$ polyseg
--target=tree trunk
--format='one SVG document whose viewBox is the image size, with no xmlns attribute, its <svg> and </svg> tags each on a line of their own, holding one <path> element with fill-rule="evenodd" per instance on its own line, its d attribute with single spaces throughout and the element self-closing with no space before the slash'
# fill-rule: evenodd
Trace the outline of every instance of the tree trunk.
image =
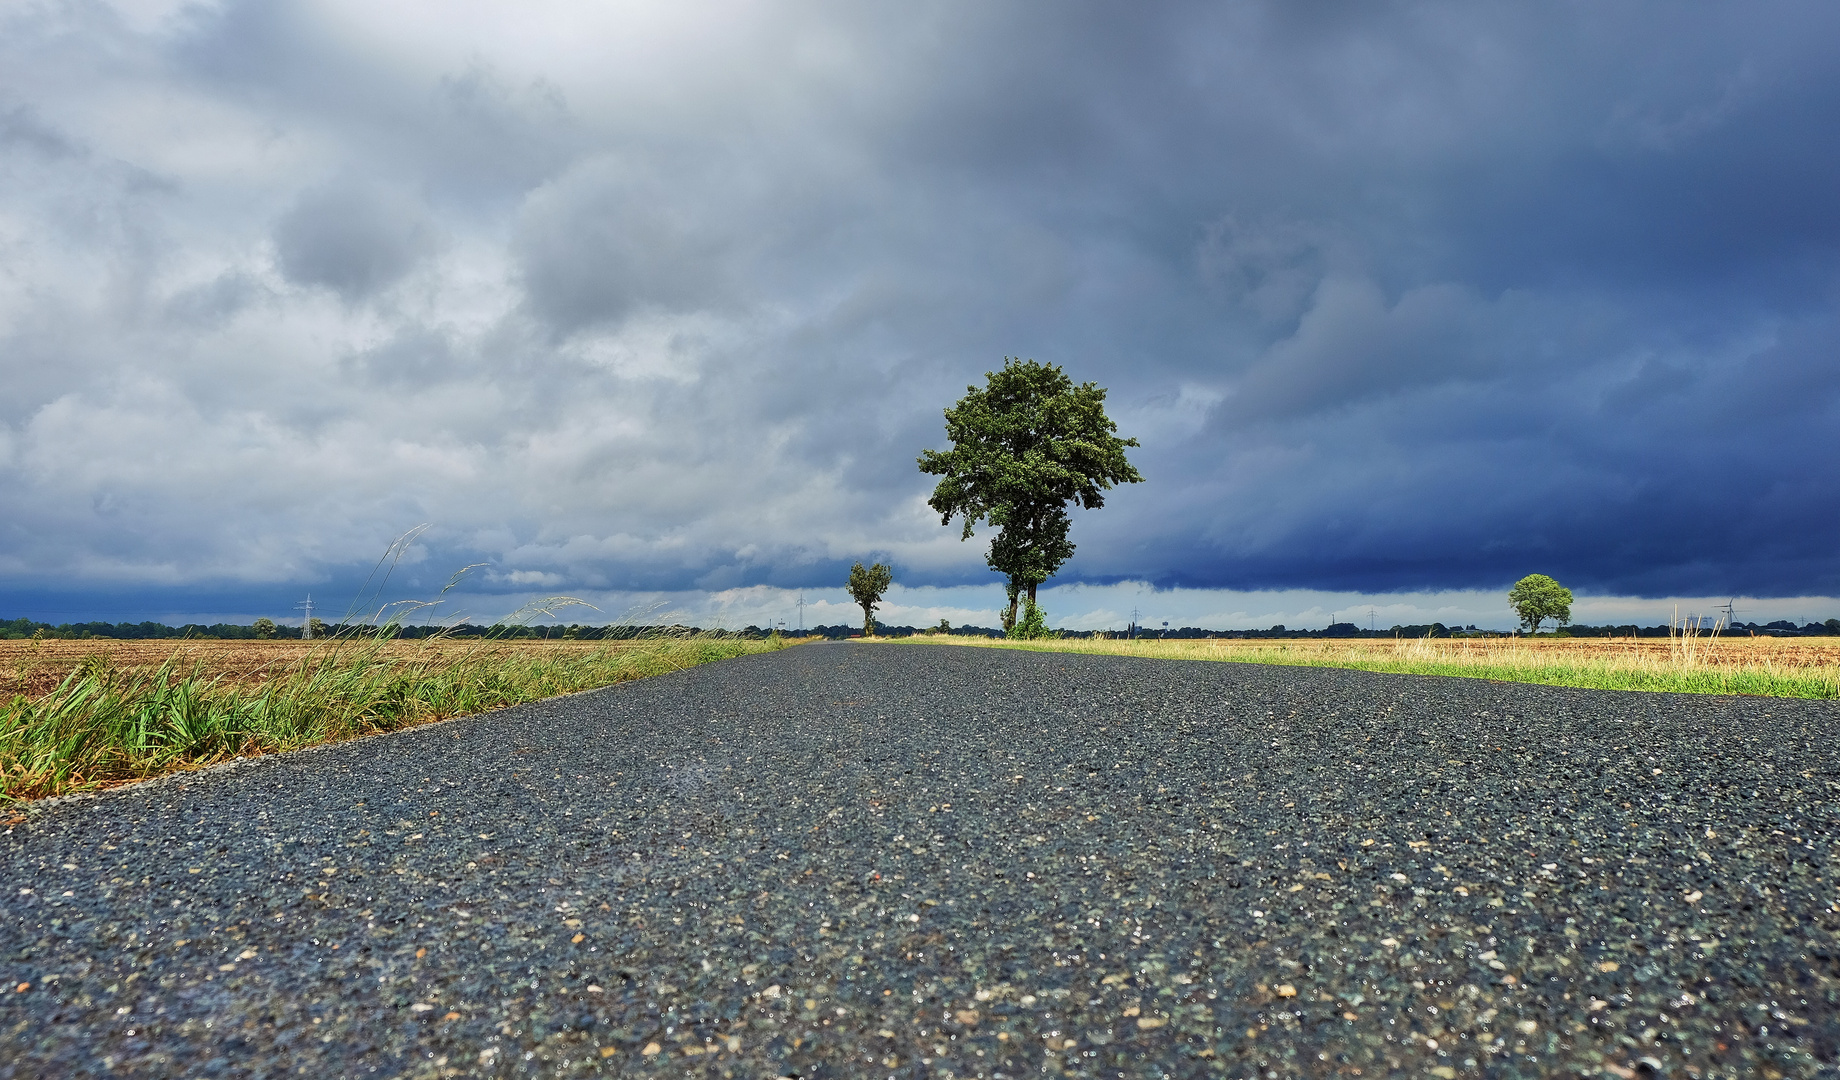
<svg viewBox="0 0 1840 1080">
<path fill-rule="evenodd" d="M 865 619 L 863 635 L 866 638 L 874 636 L 874 625 L 871 605 L 865 604 L 863 606 L 865 615 Z"/>
</svg>

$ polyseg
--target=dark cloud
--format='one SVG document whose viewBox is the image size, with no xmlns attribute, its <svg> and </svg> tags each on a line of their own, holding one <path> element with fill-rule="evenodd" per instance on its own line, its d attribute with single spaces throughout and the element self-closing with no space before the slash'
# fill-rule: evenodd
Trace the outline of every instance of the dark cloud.
<svg viewBox="0 0 1840 1080">
<path fill-rule="evenodd" d="M 770 228 L 770 222 L 753 223 L 723 185 L 703 183 L 700 175 L 654 171 L 645 164 L 603 157 L 583 164 L 533 194 L 524 207 L 518 245 L 527 297 L 538 317 L 565 330 L 618 318 L 638 308 L 689 311 L 729 307 L 742 298 L 745 253 L 754 238 L 752 230 Z"/>
<path fill-rule="evenodd" d="M 362 300 L 397 282 L 438 247 L 437 229 L 413 200 L 381 190 L 357 186 L 340 185 L 308 192 L 276 223 L 274 238 L 280 270 L 293 283 L 328 287 L 349 302 Z"/>
<path fill-rule="evenodd" d="M 32 108 L 17 105 L 0 113 L 0 144 L 12 148 L 15 152 L 28 151 L 52 160 L 83 157 L 83 149 L 70 141 L 64 133 L 45 123 Z"/>
</svg>

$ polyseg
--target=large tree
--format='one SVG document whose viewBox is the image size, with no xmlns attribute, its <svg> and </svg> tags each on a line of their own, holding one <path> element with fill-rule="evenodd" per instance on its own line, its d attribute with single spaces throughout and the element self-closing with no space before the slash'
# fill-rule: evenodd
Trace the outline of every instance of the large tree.
<svg viewBox="0 0 1840 1080">
<path fill-rule="evenodd" d="M 1574 598 L 1573 593 L 1548 575 L 1532 574 L 1523 578 L 1513 586 L 1508 597 L 1511 606 L 1530 633 L 1537 633 L 1540 625 L 1546 618 L 1553 618 L 1560 627 L 1570 622 L 1570 608 Z"/>
<path fill-rule="evenodd" d="M 1116 484 L 1141 482 L 1143 478 L 1127 460 L 1124 449 L 1141 445 L 1134 439 L 1120 439 L 1103 408 L 1106 391 L 1092 382 L 1075 385 L 1058 366 L 1006 357 L 1002 370 L 988 373 L 986 387 L 969 386 L 964 397 L 944 412 L 951 450 L 924 450 L 918 461 L 921 472 L 942 477 L 928 503 L 948 525 L 954 516 L 963 517 L 962 539 L 969 539 L 978 523 L 987 520 L 1000 529 L 987 554 L 987 565 L 1008 578 L 1008 609 L 1003 621 L 1006 630 L 1015 625 L 1018 602 L 1025 594 L 1032 605 L 1038 587 L 1074 553 L 1067 508 L 1072 503 L 1090 510 L 1104 505 L 1103 492 Z"/>
</svg>

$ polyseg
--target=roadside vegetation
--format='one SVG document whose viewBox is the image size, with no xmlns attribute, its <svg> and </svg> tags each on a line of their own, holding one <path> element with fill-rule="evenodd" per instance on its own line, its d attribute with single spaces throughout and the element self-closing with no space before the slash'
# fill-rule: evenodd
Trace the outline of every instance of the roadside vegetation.
<svg viewBox="0 0 1840 1080">
<path fill-rule="evenodd" d="M 721 659 L 782 648 L 794 642 L 774 634 L 764 639 L 716 632 L 675 634 L 586 642 L 438 638 L 409 640 L 377 632 L 314 641 L 152 643 L 15 641 L 0 651 L 11 695 L 0 701 L 0 803 L 104 788 L 238 757 L 256 756 L 356 738 L 674 671 Z"/>
<path fill-rule="evenodd" d="M 1380 672 L 1453 676 L 1583 688 L 1826 699 L 1840 698 L 1840 641 L 1826 638 L 1717 638 L 1684 631 L 1670 638 L 1439 638 L 1265 641 L 1226 639 L 1175 640 L 1094 638 L 1022 641 L 936 635 L 903 640 L 1048 651 L 1356 669 Z"/>
</svg>

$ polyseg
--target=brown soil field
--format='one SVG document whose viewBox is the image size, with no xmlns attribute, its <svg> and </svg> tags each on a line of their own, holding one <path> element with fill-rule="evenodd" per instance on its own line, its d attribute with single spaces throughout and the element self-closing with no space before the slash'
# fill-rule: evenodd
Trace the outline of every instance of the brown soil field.
<svg viewBox="0 0 1840 1080">
<path fill-rule="evenodd" d="M 153 669 L 173 658 L 179 670 L 201 669 L 207 676 L 237 683 L 257 684 L 303 661 L 335 658 L 337 648 L 350 649 L 364 646 L 321 641 L 275 640 L 119 640 L 97 638 L 78 640 L 0 640 L 0 698 L 22 693 L 32 697 L 51 691 L 89 657 L 102 657 L 112 670 Z M 606 647 L 625 647 L 627 642 L 575 641 L 539 641 L 487 642 L 476 639 L 448 640 L 400 640 L 387 644 L 384 655 L 403 659 L 429 659 L 485 652 L 489 654 L 591 652 Z"/>
</svg>

